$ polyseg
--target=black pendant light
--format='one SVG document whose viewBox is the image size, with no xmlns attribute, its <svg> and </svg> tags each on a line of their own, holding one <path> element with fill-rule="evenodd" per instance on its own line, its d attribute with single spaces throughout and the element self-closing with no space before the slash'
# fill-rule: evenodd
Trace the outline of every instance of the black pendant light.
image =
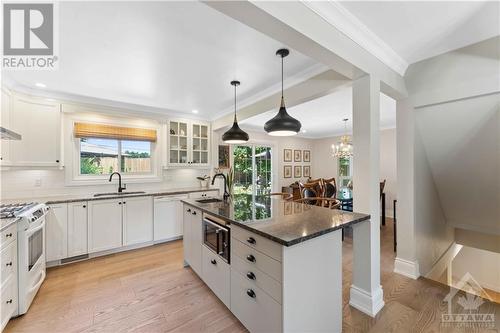
<svg viewBox="0 0 500 333">
<path fill-rule="evenodd" d="M 287 113 L 284 100 L 283 93 L 283 58 L 289 55 L 289 49 L 279 49 L 275 54 L 281 57 L 282 67 L 281 65 L 282 73 L 282 88 L 281 105 L 277 115 L 273 118 L 267 121 L 264 126 L 265 131 L 270 135 L 275 136 L 289 136 L 296 135 L 300 131 L 301 127 L 301 123 L 296 119 L 292 117 Z"/>
<path fill-rule="evenodd" d="M 236 111 L 236 87 L 241 83 L 235 80 L 230 82 L 234 87 L 234 100 L 235 98 L 234 107 L 234 121 L 232 127 L 222 135 L 223 142 L 230 144 L 235 144 L 244 143 L 249 140 L 249 135 L 240 128 L 237 122 Z"/>
</svg>

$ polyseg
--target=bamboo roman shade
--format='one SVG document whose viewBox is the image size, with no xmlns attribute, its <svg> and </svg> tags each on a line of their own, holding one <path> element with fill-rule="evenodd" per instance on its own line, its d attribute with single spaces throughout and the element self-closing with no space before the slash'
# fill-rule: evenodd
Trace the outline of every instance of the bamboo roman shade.
<svg viewBox="0 0 500 333">
<path fill-rule="evenodd" d="M 80 138 L 84 137 L 113 139 L 124 140 L 128 140 L 145 141 L 156 142 L 157 138 L 156 130 L 152 129 L 136 128 L 123 127 L 108 125 L 84 123 L 74 123 L 74 136 Z"/>
</svg>

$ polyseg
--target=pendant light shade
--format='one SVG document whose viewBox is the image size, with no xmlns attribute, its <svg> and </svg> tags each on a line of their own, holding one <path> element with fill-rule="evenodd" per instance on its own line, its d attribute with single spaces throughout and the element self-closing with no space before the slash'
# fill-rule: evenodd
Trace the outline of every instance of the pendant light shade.
<svg viewBox="0 0 500 333">
<path fill-rule="evenodd" d="M 236 87 L 241 83 L 235 80 L 230 82 L 234 87 L 234 97 L 235 101 L 234 106 L 234 121 L 232 127 L 222 135 L 223 142 L 230 144 L 235 144 L 244 143 L 249 140 L 249 135 L 240 128 L 237 122 L 236 111 Z"/>
<path fill-rule="evenodd" d="M 275 54 L 281 57 L 282 66 L 282 90 L 281 103 L 280 108 L 277 115 L 271 119 L 266 122 L 264 126 L 264 130 L 270 135 L 275 136 L 290 136 L 295 135 L 300 132 L 301 127 L 301 123 L 296 119 L 292 117 L 287 113 L 283 93 L 283 58 L 289 55 L 289 49 L 279 49 Z"/>
</svg>

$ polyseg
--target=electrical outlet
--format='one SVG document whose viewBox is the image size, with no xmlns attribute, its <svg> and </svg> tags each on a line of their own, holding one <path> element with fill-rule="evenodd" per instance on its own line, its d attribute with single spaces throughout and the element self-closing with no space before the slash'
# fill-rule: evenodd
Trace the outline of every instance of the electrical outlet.
<svg viewBox="0 0 500 333">
<path fill-rule="evenodd" d="M 42 182 L 41 178 L 37 178 L 36 180 L 35 178 L 35 187 L 41 187 Z"/>
</svg>

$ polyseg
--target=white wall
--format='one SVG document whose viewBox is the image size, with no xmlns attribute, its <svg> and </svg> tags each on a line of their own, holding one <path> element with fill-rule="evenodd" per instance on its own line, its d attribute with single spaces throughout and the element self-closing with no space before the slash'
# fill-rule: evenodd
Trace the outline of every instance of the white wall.
<svg viewBox="0 0 500 333">
<path fill-rule="evenodd" d="M 396 191 L 397 182 L 396 159 L 396 129 L 380 130 L 380 181 L 386 179 L 386 185 L 385 189 L 386 195 L 386 216 L 393 217 L 393 200 L 397 198 Z M 315 157 L 312 170 L 312 178 L 329 178 L 333 176 L 338 180 L 338 159 L 332 156 L 332 152 L 331 145 L 337 143 L 341 137 L 331 137 L 329 138 L 317 139 L 313 140 L 313 152 Z"/>
<path fill-rule="evenodd" d="M 464 246 L 452 262 L 452 273 L 454 281 L 459 281 L 466 273 L 470 273 L 475 280 L 483 287 L 500 293 L 500 253 L 497 253 L 465 246 Z"/>
</svg>

